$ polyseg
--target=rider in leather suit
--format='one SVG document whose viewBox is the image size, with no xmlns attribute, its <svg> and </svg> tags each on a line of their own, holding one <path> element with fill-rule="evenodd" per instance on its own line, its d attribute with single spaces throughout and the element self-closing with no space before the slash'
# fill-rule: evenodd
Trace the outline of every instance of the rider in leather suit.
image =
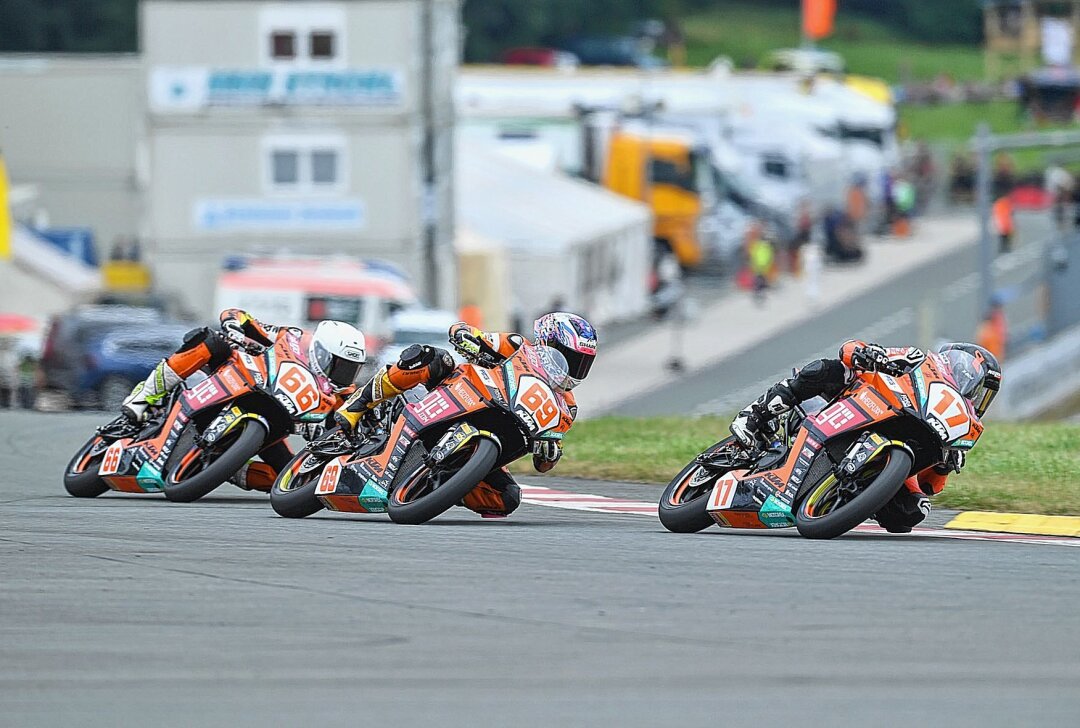
<svg viewBox="0 0 1080 728">
<path fill-rule="evenodd" d="M 886 349 L 878 345 L 850 339 L 843 344 L 836 359 L 821 359 L 810 362 L 793 377 L 779 382 L 737 415 L 729 429 L 740 443 L 747 447 L 757 447 L 763 438 L 775 431 L 775 420 L 800 403 L 817 396 L 832 399 L 842 392 L 860 372 L 871 371 L 883 366 L 897 366 L 906 370 L 920 365 L 927 355 L 916 347 Z M 892 532 L 908 532 L 932 512 L 929 497 L 942 491 L 951 472 L 960 472 L 965 463 L 965 455 L 959 450 L 950 450 L 948 461 L 912 475 L 890 503 L 875 516 L 881 526 Z M 973 384 L 973 388 L 985 393 L 978 398 L 971 397 L 973 405 L 980 416 L 986 411 L 1001 381 L 1001 369 L 992 354 L 972 344 L 951 344 L 941 349 L 978 353 L 986 365 L 980 382 Z"/>
<path fill-rule="evenodd" d="M 364 413 L 381 403 L 419 384 L 429 389 L 436 386 L 454 370 L 455 364 L 449 352 L 441 348 L 415 344 L 402 351 L 397 362 L 388 365 L 346 401 L 344 406 L 335 413 L 335 419 L 343 429 L 354 431 Z M 595 354 L 595 333 L 586 321 L 572 314 L 548 314 L 536 322 L 536 343 L 556 346 L 570 360 L 572 384 L 578 383 L 588 372 Z M 486 517 L 505 517 L 520 505 L 521 490 L 506 468 L 498 468 L 487 475 L 483 481 L 464 498 L 462 505 Z M 526 340 L 521 334 L 484 332 L 460 321 L 450 327 L 449 334 L 450 343 L 467 359 L 474 360 L 484 348 L 496 354 L 496 360 L 500 362 L 513 355 Z M 534 444 L 533 465 L 538 472 L 546 472 L 554 468 L 562 454 L 561 441 L 552 439 L 540 439 Z M 572 415 L 576 416 L 577 408 L 573 394 L 567 390 L 563 394 Z M 574 330 L 568 343 L 565 331 L 552 334 L 552 326 L 567 326 Z M 549 317 L 559 317 L 552 323 Z"/>
</svg>

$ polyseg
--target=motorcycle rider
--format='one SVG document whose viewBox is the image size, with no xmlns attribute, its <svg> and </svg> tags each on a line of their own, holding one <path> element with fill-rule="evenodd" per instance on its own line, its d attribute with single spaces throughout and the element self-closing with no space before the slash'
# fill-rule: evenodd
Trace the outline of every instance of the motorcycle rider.
<svg viewBox="0 0 1080 728">
<path fill-rule="evenodd" d="M 347 400 L 335 414 L 335 420 L 346 431 L 353 432 L 364 413 L 381 403 L 420 384 L 431 390 L 455 369 L 454 360 L 448 351 L 437 347 L 415 344 L 402 351 L 397 362 L 389 364 Z M 581 317 L 567 312 L 554 312 L 541 317 L 534 324 L 534 344 L 549 346 L 562 353 L 568 363 L 569 377 L 561 389 L 572 417 L 576 417 L 577 407 L 571 389 L 579 384 L 589 373 L 596 354 L 596 333 L 590 323 Z M 485 356 L 499 364 L 514 354 L 527 339 L 516 333 L 488 333 L 460 321 L 451 326 L 448 333 L 450 342 L 463 357 L 475 363 Z M 520 505 L 520 488 L 505 467 L 493 471 L 463 499 L 463 505 L 485 517 L 506 517 Z M 533 445 L 533 466 L 539 472 L 549 472 L 562 456 L 561 440 L 540 437 Z"/>
<path fill-rule="evenodd" d="M 920 366 L 927 355 L 919 348 L 888 348 L 857 340 L 849 340 L 840 347 L 839 358 L 815 360 L 806 365 L 794 376 L 779 382 L 738 414 L 730 426 L 731 433 L 746 448 L 758 447 L 775 433 L 777 419 L 802 402 L 817 396 L 833 399 L 863 373 L 877 371 L 900 374 Z M 966 462 L 964 452 L 950 449 L 946 461 L 911 476 L 889 504 L 874 516 L 879 524 L 891 533 L 907 533 L 931 513 L 930 497 L 943 491 L 949 472 L 960 472 Z M 1000 365 L 994 355 L 982 347 L 968 343 L 951 343 L 943 346 L 935 354 L 952 374 L 961 394 L 968 400 L 980 418 L 985 414 L 1000 387 L 1002 378 Z"/>
<path fill-rule="evenodd" d="M 235 347 L 254 355 L 262 354 L 288 332 L 298 335 L 306 333 L 300 329 L 263 323 L 241 309 L 226 309 L 220 313 L 220 332 L 204 326 L 188 332 L 176 352 L 156 365 L 144 382 L 138 383 L 122 404 L 122 414 L 133 423 L 143 422 L 185 378 L 204 368 L 211 371 L 228 361 Z M 321 321 L 312 332 L 307 354 L 309 366 L 324 394 L 335 396 L 338 407 L 355 389 L 354 379 L 367 358 L 364 335 L 350 324 L 338 321 Z M 265 462 L 249 462 L 230 481 L 246 489 L 270 490 L 279 470 L 294 456 L 285 440 L 264 449 L 259 455 Z M 317 438 L 324 426 L 319 423 L 300 423 L 295 430 L 307 439 Z"/>
</svg>

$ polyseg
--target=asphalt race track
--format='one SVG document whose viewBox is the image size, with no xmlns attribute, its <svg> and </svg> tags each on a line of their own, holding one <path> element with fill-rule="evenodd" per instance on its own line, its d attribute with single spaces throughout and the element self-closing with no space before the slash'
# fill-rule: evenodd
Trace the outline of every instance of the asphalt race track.
<svg viewBox="0 0 1080 728">
<path fill-rule="evenodd" d="M 1080 548 L 857 533 L 832 542 L 809 542 L 785 533 L 674 535 L 648 517 L 581 512 L 526 504 L 508 521 L 485 521 L 460 510 L 424 527 L 397 527 L 383 517 L 321 516 L 297 522 L 277 518 L 262 497 L 227 486 L 196 505 L 169 504 L 161 497 L 107 495 L 90 501 L 67 497 L 60 482 L 63 465 L 100 417 L 0 412 L 0 726 L 292 726 L 311 725 L 548 726 L 777 725 L 879 726 L 888 725 L 1006 726 L 1075 724 L 1080 708 Z M 621 495 L 641 500 L 656 498 L 656 489 L 637 485 Z M 585 486 L 547 477 L 541 483 L 571 491 Z"/>
</svg>

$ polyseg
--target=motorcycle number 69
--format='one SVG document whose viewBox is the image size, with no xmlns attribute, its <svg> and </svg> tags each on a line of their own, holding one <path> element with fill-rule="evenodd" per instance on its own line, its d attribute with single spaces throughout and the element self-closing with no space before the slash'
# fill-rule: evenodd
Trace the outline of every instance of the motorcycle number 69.
<svg viewBox="0 0 1080 728">
<path fill-rule="evenodd" d="M 521 387 L 515 403 L 522 408 L 530 415 L 539 431 L 547 430 L 557 422 L 559 417 L 559 409 L 553 394 L 548 386 L 538 379 L 530 377 L 522 377 L 519 386 Z"/>
</svg>

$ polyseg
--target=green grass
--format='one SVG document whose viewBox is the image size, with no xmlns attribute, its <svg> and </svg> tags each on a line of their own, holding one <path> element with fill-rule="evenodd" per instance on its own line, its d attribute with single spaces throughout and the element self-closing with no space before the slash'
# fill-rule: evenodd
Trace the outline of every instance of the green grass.
<svg viewBox="0 0 1080 728">
<path fill-rule="evenodd" d="M 977 448 L 971 453 L 964 473 L 952 476 L 948 487 L 935 501 L 939 506 L 967 510 L 990 510 L 1080 516 L 1080 426 L 1067 423 L 1009 424 L 991 422 Z M 698 453 L 727 434 L 728 419 L 720 418 L 602 418 L 578 423 L 567 437 L 565 455 L 557 471 L 558 475 L 665 484 Z"/>
<path fill-rule="evenodd" d="M 835 34 L 820 43 L 820 47 L 840 53 L 845 58 L 850 72 L 878 77 L 894 83 L 904 78 L 931 79 L 944 71 L 958 80 L 981 79 L 984 71 L 982 50 L 976 45 L 928 45 L 919 43 L 882 23 L 845 13 L 841 10 L 837 17 Z M 748 5 L 692 15 L 682 21 L 686 36 L 688 60 L 691 65 L 706 65 L 719 55 L 730 56 L 737 65 L 757 65 L 768 52 L 781 48 L 798 46 L 801 41 L 797 6 L 782 8 Z"/>
</svg>

